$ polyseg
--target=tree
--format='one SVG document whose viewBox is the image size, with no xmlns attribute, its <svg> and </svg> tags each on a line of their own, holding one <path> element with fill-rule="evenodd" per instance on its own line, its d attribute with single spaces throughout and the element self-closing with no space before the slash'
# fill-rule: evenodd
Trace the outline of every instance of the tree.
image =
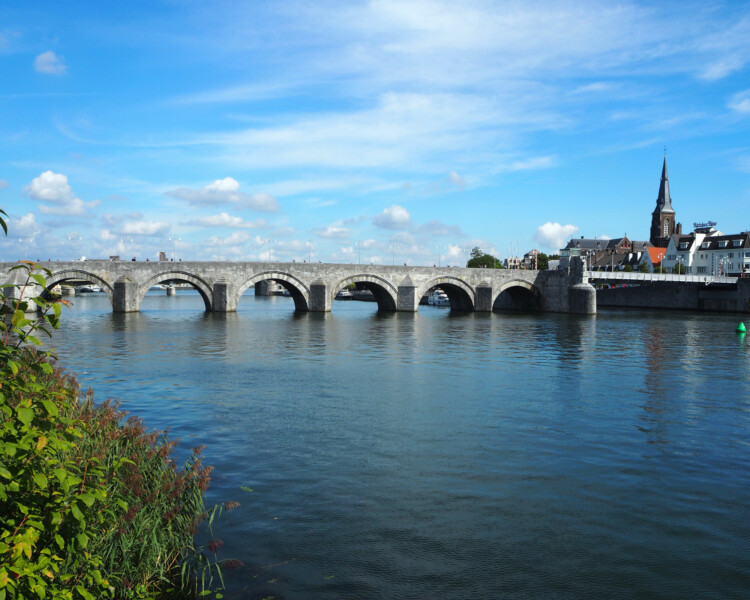
<svg viewBox="0 0 750 600">
<path fill-rule="evenodd" d="M 634 270 L 632 266 L 628 264 L 626 264 L 623 269 L 624 272 L 633 272 Z"/>
<path fill-rule="evenodd" d="M 542 270 L 547 270 L 549 267 L 549 256 L 544 253 L 538 253 L 537 258 L 537 269 L 541 271 Z"/>
<path fill-rule="evenodd" d="M 498 258 L 492 255 L 484 253 L 476 246 L 471 252 L 471 257 L 467 264 L 467 268 L 504 268 Z"/>
<path fill-rule="evenodd" d="M 683 263 L 677 263 L 672 271 L 677 274 L 684 274 L 686 273 L 686 269 Z"/>
<path fill-rule="evenodd" d="M 650 273 L 651 271 L 650 267 L 646 261 L 641 261 L 639 265 L 638 270 L 640 273 Z"/>
</svg>

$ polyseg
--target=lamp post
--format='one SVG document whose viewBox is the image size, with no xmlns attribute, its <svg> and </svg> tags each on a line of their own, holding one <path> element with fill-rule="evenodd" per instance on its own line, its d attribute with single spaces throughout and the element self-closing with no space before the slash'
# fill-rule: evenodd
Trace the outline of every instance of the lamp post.
<svg viewBox="0 0 750 600">
<path fill-rule="evenodd" d="M 393 243 L 392 242 L 389 246 L 389 247 L 392 251 L 392 266 L 395 266 L 395 251 L 397 247 L 397 244 Z"/>
<path fill-rule="evenodd" d="M 437 251 L 438 257 L 438 267 L 441 267 L 442 253 L 446 248 L 445 245 L 437 245 L 436 244 L 435 249 Z"/>
<path fill-rule="evenodd" d="M 685 259 L 683 255 L 679 255 L 676 257 L 676 261 L 675 265 L 676 269 L 678 275 L 681 274 L 682 268 L 684 264 Z"/>
<path fill-rule="evenodd" d="M 75 233 L 74 234 L 70 234 L 67 236 L 67 240 L 71 242 L 73 242 L 74 249 L 75 249 L 76 245 L 76 242 L 78 242 L 82 241 L 82 237 L 79 234 Z M 75 256 L 76 252 L 74 251 L 74 259 L 72 260 L 76 260 Z"/>
<path fill-rule="evenodd" d="M 119 239 L 122 248 L 123 254 L 126 255 L 128 254 L 126 244 L 130 243 L 131 245 L 133 242 L 133 238 L 129 237 L 121 237 L 120 240 Z"/>
<path fill-rule="evenodd" d="M 276 243 L 275 239 L 268 238 L 270 239 L 265 240 L 265 243 L 268 243 L 268 251 L 267 262 L 270 262 L 272 249 L 272 244 Z"/>
<path fill-rule="evenodd" d="M 219 247 L 219 262 L 223 261 L 222 260 L 222 247 L 224 240 L 224 238 L 220 236 L 217 236 L 216 241 Z"/>
<path fill-rule="evenodd" d="M 308 263 L 312 262 L 311 261 L 311 254 L 312 250 L 315 246 L 315 244 L 312 240 L 308 240 L 306 241 L 306 245 L 308 248 Z"/>
<path fill-rule="evenodd" d="M 182 239 L 178 236 L 170 236 L 167 241 L 171 241 L 173 244 L 173 253 L 172 262 L 176 261 L 176 249 L 177 243 Z"/>
<path fill-rule="evenodd" d="M 727 275 L 727 266 L 729 263 L 729 259 L 726 257 L 721 257 L 719 261 L 720 267 L 720 276 L 722 276 L 726 277 Z"/>
</svg>

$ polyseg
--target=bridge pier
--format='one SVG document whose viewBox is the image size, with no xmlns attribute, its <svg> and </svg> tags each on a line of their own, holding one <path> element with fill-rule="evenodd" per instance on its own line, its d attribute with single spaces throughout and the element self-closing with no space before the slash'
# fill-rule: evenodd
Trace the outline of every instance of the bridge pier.
<svg viewBox="0 0 750 600">
<path fill-rule="evenodd" d="M 475 303 L 474 308 L 475 312 L 492 312 L 493 308 L 493 290 L 492 286 L 485 282 L 481 282 L 475 289 Z"/>
<path fill-rule="evenodd" d="M 332 302 L 328 287 L 324 281 L 319 279 L 314 281 L 310 284 L 309 305 L 309 312 L 330 312 L 332 307 Z"/>
<path fill-rule="evenodd" d="M 237 308 L 237 303 L 236 286 L 231 282 L 224 280 L 219 280 L 213 283 L 211 307 L 211 312 L 236 312 Z"/>
<path fill-rule="evenodd" d="M 397 304 L 396 309 L 400 312 L 417 312 L 420 299 L 417 295 L 417 286 L 412 282 L 411 278 L 407 276 L 399 285 L 397 289 Z"/>
<path fill-rule="evenodd" d="M 124 313 L 140 311 L 139 290 L 139 284 L 124 277 L 122 277 L 114 282 L 112 302 L 113 308 L 113 312 Z"/>
<path fill-rule="evenodd" d="M 257 282 L 254 286 L 255 292 L 255 296 L 271 296 L 271 289 L 272 281 L 267 280 Z"/>
</svg>

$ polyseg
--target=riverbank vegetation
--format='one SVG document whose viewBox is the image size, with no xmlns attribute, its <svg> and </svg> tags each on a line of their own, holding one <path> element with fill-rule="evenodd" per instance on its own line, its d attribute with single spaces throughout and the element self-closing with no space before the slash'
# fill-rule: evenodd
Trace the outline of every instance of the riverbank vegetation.
<svg viewBox="0 0 750 600">
<path fill-rule="evenodd" d="M 106 598 L 163 598 L 201 596 L 222 597 L 212 590 L 222 587 L 219 563 L 194 545 L 194 533 L 204 519 L 210 532 L 213 520 L 224 507 L 206 511 L 202 496 L 208 484 L 210 469 L 201 464 L 199 447 L 179 469 L 172 455 L 176 445 L 161 432 L 149 432 L 138 418 L 127 419 L 114 403 L 94 404 L 91 392 L 83 394 L 75 379 L 54 366 L 49 353 L 41 351 L 38 336 L 58 327 L 64 300 L 49 301 L 39 297 L 9 300 L 8 289 L 0 290 L 0 516 L 0 600 L 27 598 L 95 599 Z M 25 283 L 15 290 L 23 295 L 34 283 L 46 289 L 44 273 L 28 262 L 14 267 L 26 276 Z M 213 539 L 207 546 L 215 550 L 220 544 Z M 0 226 L 6 227 L 0 210 Z"/>
</svg>

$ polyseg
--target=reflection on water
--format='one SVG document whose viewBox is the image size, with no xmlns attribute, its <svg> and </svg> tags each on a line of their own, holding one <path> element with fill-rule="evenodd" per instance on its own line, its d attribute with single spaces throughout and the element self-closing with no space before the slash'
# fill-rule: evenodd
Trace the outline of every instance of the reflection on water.
<svg viewBox="0 0 750 600">
<path fill-rule="evenodd" d="M 680 313 L 603 312 L 596 316 L 455 313 L 436 307 L 421 307 L 418 314 L 378 314 L 374 303 L 335 302 L 332 314 L 296 314 L 290 298 L 243 298 L 236 315 L 205 314 L 199 295 L 181 291 L 174 297 L 150 292 L 140 314 L 112 315 L 105 295 L 77 297 L 54 340 L 62 361 L 97 391 L 97 398 L 115 397 L 154 427 L 169 427 L 185 448 L 205 442 L 208 462 L 216 466 L 209 501 L 238 499 L 243 507 L 227 515 L 221 535 L 231 556 L 241 559 L 245 567 L 229 573 L 229 598 L 474 598 L 494 597 L 743 598 L 750 582 L 750 522 L 746 519 L 750 473 L 749 357 L 733 316 Z"/>
</svg>

